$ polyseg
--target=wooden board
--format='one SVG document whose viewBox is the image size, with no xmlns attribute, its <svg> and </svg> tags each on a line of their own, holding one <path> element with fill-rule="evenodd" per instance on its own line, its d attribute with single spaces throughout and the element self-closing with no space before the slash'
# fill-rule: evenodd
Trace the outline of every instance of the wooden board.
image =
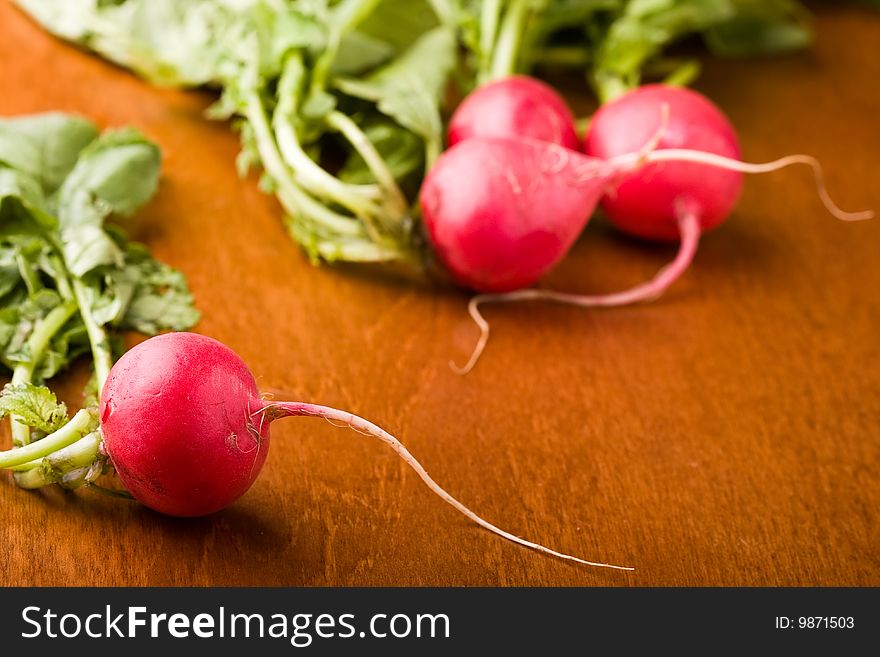
<svg viewBox="0 0 880 657">
<path fill-rule="evenodd" d="M 162 145 L 167 159 L 159 198 L 130 223 L 130 231 L 160 258 L 185 270 L 205 317 L 197 329 L 228 343 L 251 365 L 263 390 L 345 408 L 374 420 L 399 436 L 437 479 L 468 505 L 513 532 L 578 555 L 637 567 L 633 574 L 577 567 L 507 543 L 476 527 L 433 496 L 383 445 L 311 418 L 276 423 L 269 462 L 255 487 L 233 507 L 212 517 L 183 521 L 90 493 L 24 492 L 0 475 L 0 543 L 5 553 L 0 585 L 880 585 L 880 223 L 844 225 L 825 215 L 805 169 L 749 178 L 741 205 L 727 225 L 706 237 L 692 269 L 663 300 L 651 305 L 595 313 L 545 304 L 488 309 L 495 333 L 481 364 L 465 379 L 449 371 L 448 359 L 464 359 L 477 335 L 465 312 L 466 294 L 309 264 L 285 233 L 276 201 L 236 175 L 237 138 L 226 125 L 205 120 L 206 94 L 157 90 L 127 73 L 51 38 L 4 1 L 0 6 L 0 115 L 58 109 L 84 113 L 104 125 L 135 124 Z M 745 157 L 758 161 L 801 150 L 818 156 L 827 166 L 830 190 L 846 207 L 880 209 L 880 15 L 853 8 L 820 8 L 815 49 L 800 55 L 764 61 L 710 62 L 698 84 L 740 128 Z M 547 284 L 565 290 L 612 291 L 644 280 L 672 256 L 673 251 L 619 237 L 597 220 Z M 73 405 L 86 371 L 84 366 L 61 380 L 62 391 Z M 569 96 L 581 114 L 591 110 L 589 95 L 574 82 Z"/>
</svg>

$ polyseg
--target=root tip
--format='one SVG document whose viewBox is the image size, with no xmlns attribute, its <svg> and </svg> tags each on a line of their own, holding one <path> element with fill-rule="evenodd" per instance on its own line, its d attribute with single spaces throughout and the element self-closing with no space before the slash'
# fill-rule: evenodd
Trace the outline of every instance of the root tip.
<svg viewBox="0 0 880 657">
<path fill-rule="evenodd" d="M 448 364 L 451 370 L 456 374 L 462 376 L 468 374 L 473 368 L 473 363 L 468 363 L 461 367 L 452 360 L 449 360 Z"/>
</svg>

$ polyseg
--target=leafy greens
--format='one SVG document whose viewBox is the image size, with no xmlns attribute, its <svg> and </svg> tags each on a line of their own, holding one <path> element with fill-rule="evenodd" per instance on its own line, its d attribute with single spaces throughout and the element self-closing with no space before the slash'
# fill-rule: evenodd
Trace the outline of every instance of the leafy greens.
<svg viewBox="0 0 880 657">
<path fill-rule="evenodd" d="M 64 429 L 72 438 L 83 439 L 98 426 L 92 412 L 77 430 L 67 429 L 67 410 L 43 384 L 80 355 L 89 354 L 95 366 L 94 389 L 99 392 L 114 360 L 114 344 L 121 342 L 121 332 L 132 330 L 150 334 L 167 329 L 182 330 L 194 325 L 199 317 L 182 273 L 152 258 L 144 246 L 128 241 L 120 229 L 107 223 L 107 218 L 128 216 L 151 198 L 157 189 L 161 158 L 158 148 L 135 129 L 127 128 L 100 133 L 92 123 L 80 117 L 57 113 L 51 113 L 0 120 L 0 361 L 13 375 L 0 397 L 0 415 L 11 415 L 13 443 L 18 449 Z M 72 485 L 84 482 L 83 478 L 71 477 L 55 460 L 52 469 L 35 462 L 18 466 L 16 477 L 36 485 L 45 475 Z M 85 444 L 93 453 L 93 462 L 99 456 L 92 437 Z M 93 467 L 79 474 L 92 476 L 101 470 Z M 79 452 L 72 462 L 80 463 L 84 457 Z"/>
</svg>

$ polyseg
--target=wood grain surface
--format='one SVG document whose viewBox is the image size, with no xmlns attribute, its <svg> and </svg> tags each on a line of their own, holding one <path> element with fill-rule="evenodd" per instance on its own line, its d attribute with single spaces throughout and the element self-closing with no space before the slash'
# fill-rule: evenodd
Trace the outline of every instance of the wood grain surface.
<svg viewBox="0 0 880 657">
<path fill-rule="evenodd" d="M 283 397 L 334 405 L 370 418 L 399 436 L 441 484 L 488 519 L 520 535 L 586 558 L 636 566 L 632 573 L 577 567 L 513 545 L 479 529 L 439 500 L 383 445 L 315 419 L 286 420 L 273 426 L 273 446 L 262 476 L 250 492 L 225 512 L 197 520 L 168 519 L 139 506 L 84 492 L 24 492 L 0 475 L 0 585 L 880 585 L 880 223 L 842 224 L 825 214 L 804 169 L 749 178 L 740 206 L 727 224 L 705 238 L 693 267 L 665 298 L 651 305 L 597 312 L 540 304 L 490 308 L 494 334 L 483 361 L 467 378 L 449 371 L 448 360 L 465 358 L 476 337 L 462 292 L 398 281 L 360 271 L 313 267 L 285 234 L 276 201 L 236 175 L 237 138 L 225 125 L 203 119 L 208 94 L 158 90 L 97 58 L 51 39 L 5 1 L 0 6 L 0 115 L 59 109 L 84 113 L 104 125 L 134 124 L 160 143 L 166 156 L 160 195 L 128 225 L 160 258 L 185 270 L 205 317 L 197 329 L 230 345 L 250 364 L 262 389 Z M 818 10 L 816 45 L 809 53 L 763 61 L 709 62 L 698 86 L 725 109 L 740 129 L 745 157 L 758 162 L 792 152 L 812 152 L 827 166 L 830 190 L 846 208 L 880 207 L 880 15 L 856 8 L 827 6 Z M 619 237 L 598 219 L 546 284 L 565 290 L 612 291 L 650 277 L 674 251 Z M 85 364 L 59 380 L 60 390 L 74 406 L 87 370 Z M 590 98 L 574 79 L 569 97 L 580 114 L 592 110 Z"/>
</svg>

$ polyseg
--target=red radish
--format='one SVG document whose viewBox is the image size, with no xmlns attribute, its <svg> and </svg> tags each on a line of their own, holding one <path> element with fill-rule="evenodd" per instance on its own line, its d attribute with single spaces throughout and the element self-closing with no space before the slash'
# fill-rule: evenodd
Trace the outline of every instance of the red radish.
<svg viewBox="0 0 880 657">
<path fill-rule="evenodd" d="M 261 470 L 269 448 L 269 423 L 282 417 L 311 416 L 342 424 L 389 445 L 418 475 L 434 493 L 477 524 L 513 542 L 550 555 L 588 565 L 627 570 L 631 568 L 585 561 L 516 537 L 482 519 L 441 488 L 398 440 L 371 422 L 344 411 L 308 403 L 264 401 L 259 394 L 254 379 L 244 362 L 224 344 L 205 336 L 180 331 L 151 338 L 127 352 L 112 369 L 103 389 L 100 413 L 103 438 L 107 454 L 130 493 L 143 504 L 168 515 L 195 516 L 213 513 L 227 506 L 248 490 Z"/>
<path fill-rule="evenodd" d="M 694 91 L 656 85 L 626 95 L 602 108 L 593 122 L 585 156 L 549 143 L 517 138 L 475 138 L 459 143 L 440 158 L 426 177 L 421 197 L 425 223 L 437 253 L 459 284 L 485 293 L 471 299 L 469 312 L 481 330 L 480 340 L 466 365 L 458 371 L 467 372 L 474 366 L 488 339 L 489 326 L 478 310 L 481 303 L 541 299 L 587 307 L 615 306 L 651 300 L 660 295 L 687 269 L 697 249 L 701 231 L 715 227 L 727 217 L 740 194 L 742 173 L 767 173 L 796 163 L 812 166 L 821 201 L 836 218 L 849 221 L 871 218 L 873 212 L 847 213 L 840 210 L 827 193 L 819 163 L 812 157 L 797 154 L 764 164 L 741 163 L 735 132 L 721 111 Z M 660 240 L 680 239 L 680 248 L 675 260 L 648 282 L 617 294 L 581 295 L 523 288 L 534 283 L 563 257 L 592 214 L 598 194 L 615 224 L 634 234 Z"/>
<path fill-rule="evenodd" d="M 562 259 L 578 236 L 593 212 L 607 184 L 607 176 L 600 172 L 602 163 L 555 144 L 533 140 L 478 137 L 461 142 L 441 155 L 427 176 L 420 194 L 424 222 L 435 251 L 458 284 L 481 292 L 502 292 L 530 286 Z"/>
<path fill-rule="evenodd" d="M 449 129 L 449 147 L 473 137 L 520 137 L 550 142 L 574 150 L 580 150 L 580 142 L 576 132 L 572 113 L 564 99 L 550 86 L 534 78 L 526 76 L 510 76 L 481 86 L 468 95 L 456 110 L 451 119 Z"/>
<path fill-rule="evenodd" d="M 739 161 L 741 154 L 736 132 L 726 116 L 705 96 L 686 88 L 657 85 L 648 85 L 632 91 L 601 107 L 593 117 L 585 142 L 585 153 L 604 160 L 641 151 L 653 140 L 652 149 L 686 149 L 713 153 Z M 632 235 L 652 240 L 675 241 L 680 239 L 679 221 L 684 208 L 698 216 L 701 231 L 710 230 L 724 221 L 734 208 L 741 192 L 744 177 L 740 171 L 706 166 L 699 163 L 671 161 L 646 165 L 629 173 L 620 180 L 613 191 L 602 199 L 602 208 L 617 228 Z"/>
</svg>

